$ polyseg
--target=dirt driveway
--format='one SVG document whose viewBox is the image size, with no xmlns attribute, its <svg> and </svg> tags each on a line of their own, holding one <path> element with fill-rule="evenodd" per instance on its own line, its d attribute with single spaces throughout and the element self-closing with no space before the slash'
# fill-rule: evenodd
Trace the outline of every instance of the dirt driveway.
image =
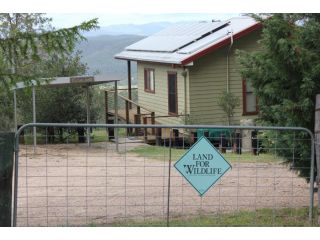
<svg viewBox="0 0 320 240">
<path fill-rule="evenodd" d="M 21 146 L 19 165 L 18 207 L 17 226 L 86 226 L 133 220 L 141 221 L 146 220 L 165 220 L 167 211 L 168 177 L 168 160 L 166 155 L 151 158 L 147 156 L 143 157 L 124 151 L 140 145 L 136 143 L 120 145 L 120 153 L 116 153 L 114 144 L 94 144 L 90 149 L 83 145 L 39 145 L 34 153 L 31 146 Z M 201 198 L 185 179 L 172 167 L 171 171 L 170 210 L 170 215 L 185 217 L 195 214 L 220 214 L 226 212 L 234 212 L 245 209 L 296 207 L 304 207 L 309 205 L 309 186 L 304 179 L 298 178 L 294 172 L 288 170 L 287 166 L 277 163 L 253 163 L 231 162 L 232 170 L 229 171 Z"/>
</svg>

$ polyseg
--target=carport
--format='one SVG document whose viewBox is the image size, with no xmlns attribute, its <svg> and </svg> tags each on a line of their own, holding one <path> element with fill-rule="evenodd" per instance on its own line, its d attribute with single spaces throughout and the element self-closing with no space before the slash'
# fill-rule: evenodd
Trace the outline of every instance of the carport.
<svg viewBox="0 0 320 240">
<path fill-rule="evenodd" d="M 114 83 L 114 98 L 115 112 L 114 123 L 116 124 L 118 120 L 118 82 L 121 79 L 111 76 L 107 76 L 98 75 L 94 76 L 80 76 L 60 77 L 43 79 L 37 80 L 32 80 L 29 85 L 22 82 L 15 84 L 17 85 L 13 88 L 14 100 L 14 123 L 15 131 L 17 131 L 18 124 L 17 123 L 17 90 L 29 87 L 33 88 L 32 89 L 32 105 L 33 123 L 37 123 L 36 118 L 36 93 L 35 89 L 38 87 L 49 87 L 51 88 L 67 86 L 77 86 L 86 88 L 86 111 L 87 123 L 90 124 L 90 100 L 89 89 L 91 86 L 103 84 L 108 83 Z M 36 126 L 33 129 L 33 145 L 35 149 L 37 143 L 36 130 Z M 90 128 L 87 128 L 87 143 L 90 147 Z M 115 133 L 115 142 L 118 143 L 118 135 L 116 130 Z"/>
</svg>

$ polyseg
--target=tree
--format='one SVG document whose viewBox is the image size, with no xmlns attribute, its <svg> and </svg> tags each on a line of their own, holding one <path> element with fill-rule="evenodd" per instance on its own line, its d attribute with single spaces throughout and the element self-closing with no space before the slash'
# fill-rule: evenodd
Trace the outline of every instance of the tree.
<svg viewBox="0 0 320 240">
<path fill-rule="evenodd" d="M 78 86 L 66 86 L 57 88 L 45 87 L 36 88 L 37 122 L 53 122 L 57 123 L 74 122 L 78 122 L 82 123 L 86 122 L 86 89 Z M 50 76 L 72 76 L 85 74 L 87 70 L 87 66 L 81 62 L 81 56 L 79 52 L 76 53 L 69 56 L 61 57 L 59 58 L 55 56 L 52 58 L 45 61 L 38 66 Z M 19 91 L 18 101 L 20 121 L 25 123 L 28 122 L 32 122 L 32 110 L 31 95 L 30 91 Z M 97 109 L 91 106 L 91 122 L 95 122 L 97 115 Z M 60 141 L 63 141 L 63 129 L 59 128 L 58 130 Z M 47 129 L 50 130 L 50 135 L 56 134 L 53 128 Z M 90 99 L 92 99 L 94 89 L 90 89 Z M 54 142 L 55 138 L 51 137 L 49 142 Z M 96 105 L 92 100 L 90 105 Z"/>
<path fill-rule="evenodd" d="M 320 14 L 273 14 L 265 18 L 257 15 L 253 16 L 263 23 L 263 26 L 260 51 L 251 53 L 239 52 L 239 58 L 242 65 L 242 73 L 244 77 L 251 79 L 255 92 L 259 99 L 258 103 L 260 111 L 260 115 L 258 120 L 261 124 L 275 126 L 296 126 L 303 127 L 314 130 L 314 117 L 315 95 L 320 92 Z M 306 167 L 299 172 L 303 176 L 309 176 L 310 156 L 310 141 L 301 141 L 297 147 L 288 133 L 278 136 L 280 142 L 286 145 L 285 149 L 279 150 L 279 154 L 287 159 L 288 162 L 292 162 L 292 149 L 295 145 L 295 167 Z M 309 138 L 306 133 L 300 133 L 296 138 L 305 139 Z"/>
<path fill-rule="evenodd" d="M 31 84 L 31 80 L 38 80 L 43 77 L 54 77 L 56 72 L 54 64 L 67 59 L 74 49 L 76 42 L 84 39 L 81 33 L 97 27 L 97 18 L 71 28 L 56 30 L 50 25 L 51 19 L 44 17 L 43 14 L 26 14 L 14 13 L 12 14 L 0 14 L 0 93 L 1 97 L 0 118 L 4 123 L 0 125 L 0 129 L 8 129 L 12 118 L 12 104 L 7 105 L 8 102 L 12 102 L 12 94 L 10 90 L 17 82 L 23 82 L 28 85 Z M 49 65 L 44 63 L 52 62 Z"/>
<path fill-rule="evenodd" d="M 232 116 L 233 118 L 235 108 L 239 106 L 240 104 L 240 99 L 231 92 L 225 91 L 223 91 L 222 95 L 219 96 L 218 100 L 218 104 L 225 113 L 227 117 L 228 126 L 229 124 L 230 126 L 231 120 Z"/>
</svg>

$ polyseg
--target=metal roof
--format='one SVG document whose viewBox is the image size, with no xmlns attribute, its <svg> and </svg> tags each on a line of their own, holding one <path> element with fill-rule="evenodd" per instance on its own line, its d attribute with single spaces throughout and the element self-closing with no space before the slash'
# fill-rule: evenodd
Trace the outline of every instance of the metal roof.
<svg viewBox="0 0 320 240">
<path fill-rule="evenodd" d="M 202 22 L 198 23 L 184 23 L 176 24 L 165 29 L 151 36 L 131 45 L 125 48 L 127 50 L 144 51 L 169 52 L 173 52 L 180 48 L 189 44 L 206 35 L 227 24 L 227 22 Z"/>
<path fill-rule="evenodd" d="M 16 84 L 17 85 L 11 89 L 20 89 L 25 88 L 29 86 L 38 86 L 38 85 L 46 87 L 59 87 L 69 85 L 84 86 L 88 86 L 101 84 L 106 83 L 118 81 L 120 81 L 120 79 L 116 77 L 110 76 L 97 75 L 95 76 L 75 76 L 67 77 L 45 78 L 38 80 L 40 81 L 33 80 L 28 84 L 23 83 L 25 82 L 20 82 Z"/>
<path fill-rule="evenodd" d="M 239 38 L 243 34 L 254 30 L 258 27 L 260 27 L 260 23 L 257 23 L 253 18 L 247 17 L 238 17 L 222 22 L 207 22 L 189 23 L 177 24 L 163 30 L 158 33 L 144 39 L 125 48 L 123 52 L 115 55 L 115 58 L 120 59 L 155 62 L 163 63 L 180 64 L 184 65 L 190 63 L 194 57 L 198 57 L 207 50 L 220 45 L 224 42 L 228 41 L 230 42 L 231 37 Z"/>
</svg>

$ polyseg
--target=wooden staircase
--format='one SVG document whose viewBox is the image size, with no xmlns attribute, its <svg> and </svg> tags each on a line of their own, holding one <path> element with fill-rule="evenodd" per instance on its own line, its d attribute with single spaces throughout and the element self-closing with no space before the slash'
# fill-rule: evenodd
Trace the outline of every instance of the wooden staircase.
<svg viewBox="0 0 320 240">
<path fill-rule="evenodd" d="M 159 118 L 164 118 L 181 117 L 186 115 L 180 115 L 172 116 L 174 115 L 162 116 L 155 116 L 155 112 L 125 97 L 118 94 L 118 99 L 117 97 L 118 105 L 118 120 L 119 120 L 128 124 L 147 124 L 152 125 L 159 124 L 161 123 L 155 121 Z M 135 128 L 133 129 L 127 128 L 127 136 L 134 136 L 141 137 L 145 143 L 151 144 L 155 144 L 160 145 L 161 141 L 169 138 L 170 134 L 170 130 L 165 128 L 147 128 Z M 112 106 L 112 100 L 114 103 L 115 95 L 113 90 L 109 90 L 105 92 L 105 103 L 106 123 L 114 123 L 115 113 L 114 106 Z M 109 136 L 114 136 L 111 128 L 109 132 Z M 179 132 L 177 137 L 176 135 L 174 138 L 179 138 Z"/>
<path fill-rule="evenodd" d="M 131 100 L 123 96 L 119 95 L 118 96 L 119 105 L 117 115 L 118 113 L 118 120 L 122 121 L 128 124 L 155 124 L 155 112 L 150 110 Z M 127 136 L 137 136 L 143 138 L 146 143 L 151 144 L 156 144 L 155 128 L 148 129 L 144 128 L 135 128 L 133 129 L 127 128 Z M 109 100 L 109 96 L 114 96 L 114 91 L 110 90 L 105 92 L 105 103 L 106 123 L 110 124 L 115 122 L 115 111 L 114 107 L 110 107 Z M 110 132 L 109 130 L 109 135 L 114 136 L 112 128 Z"/>
</svg>

